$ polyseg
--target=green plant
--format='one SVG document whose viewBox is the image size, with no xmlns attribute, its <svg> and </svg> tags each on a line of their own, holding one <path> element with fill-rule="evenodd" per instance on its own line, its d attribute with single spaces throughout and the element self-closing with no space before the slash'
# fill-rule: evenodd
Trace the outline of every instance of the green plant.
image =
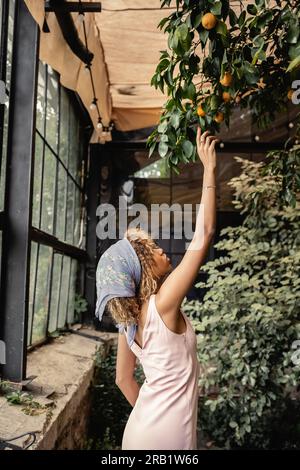
<svg viewBox="0 0 300 470">
<path fill-rule="evenodd" d="M 11 391 L 5 395 L 8 402 L 12 405 L 23 405 L 22 410 L 25 414 L 32 415 L 36 415 L 46 411 L 45 410 L 49 407 L 42 405 L 38 402 L 34 400 L 32 395 L 28 393 L 17 390 L 18 391 Z"/>
<path fill-rule="evenodd" d="M 238 227 L 229 227 L 221 231 L 222 239 L 214 246 L 219 252 L 219 257 L 200 268 L 208 274 L 207 282 L 195 285 L 207 289 L 203 302 L 194 301 L 185 303 L 184 309 L 199 318 L 194 322 L 198 337 L 198 354 L 203 371 L 200 382 L 205 396 L 203 401 L 201 425 L 220 445 L 233 447 L 286 448 L 300 447 L 300 415 L 299 392 L 300 366 L 292 361 L 294 342 L 300 338 L 300 204 L 299 191 L 295 196 L 294 207 L 282 202 L 280 195 L 283 176 L 263 163 L 256 163 L 235 157 L 242 165 L 242 174 L 229 182 L 235 191 L 234 205 L 246 215 L 243 224 Z M 214 399 L 208 395 L 212 387 L 218 392 Z M 300 163 L 298 158 L 295 170 L 299 175 Z"/>
<path fill-rule="evenodd" d="M 75 321 L 81 321 L 81 318 L 82 314 L 86 312 L 88 307 L 88 303 L 84 297 L 81 297 L 83 296 L 79 294 L 75 294 L 74 309 L 75 313 L 74 318 Z"/>
<path fill-rule="evenodd" d="M 168 95 L 159 124 L 148 139 L 149 156 L 157 149 L 161 158 L 166 158 L 168 165 L 178 173 L 178 163 L 183 162 L 195 161 L 196 156 L 195 139 L 195 126 L 199 124 L 203 130 L 219 131 L 220 125 L 216 119 L 217 115 L 223 114 L 225 123 L 229 126 L 231 113 L 235 105 L 251 109 L 253 121 L 261 127 L 267 127 L 277 114 L 285 110 L 292 91 L 292 83 L 298 77 L 300 61 L 300 45 L 299 32 L 300 4 L 296 0 L 284 1 L 256 0 L 245 8 L 240 1 L 240 12 L 231 8 L 229 0 L 200 0 L 196 2 L 192 0 L 176 0 L 176 11 L 161 20 L 158 26 L 168 35 L 168 49 L 161 51 L 160 59 L 151 81 L 152 85 Z M 216 25 L 208 30 L 202 23 L 202 19 L 206 13 L 211 13 L 216 18 Z M 171 0 L 161 0 L 161 7 L 170 6 Z M 200 105 L 201 113 L 197 113 Z"/>
<path fill-rule="evenodd" d="M 13 389 L 13 388 L 9 381 L 7 381 L 0 379 L 0 395 L 5 395 L 12 391 Z"/>
</svg>

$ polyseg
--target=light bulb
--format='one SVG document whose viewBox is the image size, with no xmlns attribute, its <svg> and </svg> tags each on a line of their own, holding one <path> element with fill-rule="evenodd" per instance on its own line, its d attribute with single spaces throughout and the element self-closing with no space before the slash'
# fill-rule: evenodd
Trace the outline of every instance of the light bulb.
<svg viewBox="0 0 300 470">
<path fill-rule="evenodd" d="M 288 124 L 289 128 L 293 128 L 294 127 L 294 123 L 292 122 L 291 122 Z"/>
<path fill-rule="evenodd" d="M 77 19 L 79 23 L 83 23 L 84 19 L 84 13 L 80 13 L 79 12 L 78 17 Z"/>
<path fill-rule="evenodd" d="M 261 138 L 257 135 L 255 135 L 254 139 L 256 140 L 254 141 L 259 141 L 260 139 Z"/>
<path fill-rule="evenodd" d="M 223 142 L 220 143 L 220 148 L 224 148 L 224 146 L 225 146 Z"/>
</svg>

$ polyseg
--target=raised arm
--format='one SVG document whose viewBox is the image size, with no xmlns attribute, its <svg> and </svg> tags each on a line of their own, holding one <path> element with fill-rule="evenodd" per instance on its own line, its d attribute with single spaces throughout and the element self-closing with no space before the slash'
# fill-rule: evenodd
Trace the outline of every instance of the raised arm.
<svg viewBox="0 0 300 470">
<path fill-rule="evenodd" d="M 161 315 L 179 315 L 180 308 L 182 301 L 190 289 L 192 287 L 201 266 L 205 260 L 206 254 L 214 234 L 216 221 L 216 181 L 215 177 L 216 165 L 216 157 L 215 144 L 218 139 L 214 136 L 210 136 L 207 130 L 201 136 L 201 131 L 198 127 L 197 134 L 197 151 L 204 168 L 202 195 L 199 209 L 196 221 L 195 231 L 191 242 L 181 262 L 169 275 L 161 285 L 156 295 L 156 306 Z"/>
<path fill-rule="evenodd" d="M 132 406 L 134 406 L 138 396 L 140 388 L 134 377 L 134 373 L 136 364 L 136 357 L 129 347 L 126 338 L 125 334 L 120 334 L 119 332 L 118 341 L 117 357 L 116 368 L 116 375 L 115 382 L 121 391 Z"/>
</svg>

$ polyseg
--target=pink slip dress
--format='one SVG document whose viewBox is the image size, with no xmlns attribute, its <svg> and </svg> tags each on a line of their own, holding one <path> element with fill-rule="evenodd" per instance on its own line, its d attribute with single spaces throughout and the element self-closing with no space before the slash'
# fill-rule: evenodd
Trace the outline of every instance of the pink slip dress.
<svg viewBox="0 0 300 470">
<path fill-rule="evenodd" d="M 155 294 L 151 294 L 149 301 L 147 315 L 143 331 L 143 339 L 142 348 L 134 341 L 130 348 L 141 363 L 146 378 L 141 388 L 136 402 L 130 414 L 123 434 L 122 445 L 122 450 L 197 450 L 198 383 L 199 375 L 199 363 L 197 357 L 197 344 L 196 335 L 188 317 L 182 312 L 186 325 L 186 333 L 179 334 L 171 331 L 165 324 L 156 308 L 155 299 Z"/>
</svg>

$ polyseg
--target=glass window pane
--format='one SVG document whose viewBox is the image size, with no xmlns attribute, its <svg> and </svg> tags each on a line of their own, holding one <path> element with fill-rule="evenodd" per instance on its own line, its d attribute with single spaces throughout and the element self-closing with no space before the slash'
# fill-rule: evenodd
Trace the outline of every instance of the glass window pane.
<svg viewBox="0 0 300 470">
<path fill-rule="evenodd" d="M 4 112 L 3 133 L 2 158 L 1 164 L 0 185 L 0 210 L 4 210 L 5 185 L 6 163 L 7 151 L 7 147 L 8 125 L 8 107 L 7 102 L 4 106 Z"/>
<path fill-rule="evenodd" d="M 45 147 L 44 168 L 43 186 L 42 197 L 42 218 L 41 229 L 49 233 L 53 233 L 53 220 L 54 198 L 55 191 L 56 169 L 56 165 L 57 161 L 55 157 L 47 147 Z"/>
<path fill-rule="evenodd" d="M 240 107 L 235 107 L 237 108 L 233 108 L 231 117 L 230 122 L 230 126 L 228 129 L 226 125 L 222 125 L 217 137 L 225 141 L 231 141 L 248 142 L 252 140 L 251 109 L 244 109 Z"/>
<path fill-rule="evenodd" d="M 4 105 L 2 103 L 4 115 L 3 120 L 3 137 L 2 148 L 0 152 L 0 156 L 1 160 L 0 165 L 0 210 L 3 210 L 4 206 L 5 183 L 6 163 L 7 144 L 8 124 L 9 104 L 9 100 L 8 96 L 10 89 L 11 73 L 12 51 L 13 38 L 14 22 L 14 15 L 15 1 L 13 0 L 9 2 L 9 19 L 8 24 L 7 47 L 7 56 L 0 59 L 6 61 L 6 69 L 5 86 L 7 95 Z M 0 21 L 2 17 L 2 1 L 1 3 L 1 12 Z"/>
<path fill-rule="evenodd" d="M 163 159 L 161 158 L 146 166 L 134 173 L 135 178 L 168 178 L 170 175 L 170 169 L 167 164 L 167 159 Z"/>
<path fill-rule="evenodd" d="M 71 261 L 71 267 L 70 284 L 69 289 L 68 304 L 67 323 L 70 324 L 74 323 L 75 311 L 74 313 L 75 300 L 76 286 L 77 274 L 78 264 L 77 260 L 73 259 Z"/>
<path fill-rule="evenodd" d="M 41 192 L 43 175 L 42 177 L 43 161 L 43 151 L 44 145 L 43 141 L 40 136 L 36 132 L 35 147 L 34 174 L 33 193 L 33 206 L 32 221 L 32 225 L 37 228 L 40 228 L 40 220 L 41 202 L 42 196 Z"/>
<path fill-rule="evenodd" d="M 10 89 L 11 73 L 12 54 L 13 42 L 14 21 L 15 1 L 16 0 L 10 0 L 9 3 L 9 15 L 8 34 L 7 55 L 7 60 L 6 64 L 7 68 L 6 73 L 6 86 L 8 90 Z"/>
<path fill-rule="evenodd" d="M 45 108 L 45 99 L 46 77 L 46 67 L 44 63 L 40 61 L 39 63 L 38 82 L 37 100 L 36 105 L 36 126 L 40 133 L 44 136 L 44 130 Z"/>
<path fill-rule="evenodd" d="M 34 294 L 34 302 L 32 342 L 33 344 L 44 339 L 46 337 L 49 295 L 49 283 L 51 271 L 52 253 L 52 249 L 46 246 L 40 245 L 38 252 L 38 265 L 36 283 Z"/>
<path fill-rule="evenodd" d="M 58 320 L 59 299 L 62 269 L 62 255 L 56 253 L 54 254 L 53 267 L 52 277 L 51 294 L 49 320 L 48 332 L 51 333 L 55 332 L 57 328 Z"/>
<path fill-rule="evenodd" d="M 37 273 L 37 258 L 38 244 L 32 241 L 31 246 L 30 271 L 30 278 L 29 297 L 28 320 L 28 332 L 27 345 L 31 345 L 31 335 L 32 327 L 33 311 L 34 297 L 36 277 Z"/>
<path fill-rule="evenodd" d="M 65 255 L 63 258 L 62 277 L 61 275 L 60 290 L 59 308 L 58 319 L 58 328 L 62 328 L 65 326 L 67 317 L 68 299 L 69 282 L 70 270 L 70 263 L 71 259 Z"/>
<path fill-rule="evenodd" d="M 75 243 L 74 242 L 74 218 L 75 196 L 75 183 L 69 178 L 68 184 L 67 197 L 67 215 L 66 236 L 66 241 L 71 244 Z"/>
<path fill-rule="evenodd" d="M 81 205 L 81 193 L 77 187 L 75 189 L 75 213 L 74 218 L 75 216 L 74 236 L 74 245 L 78 246 L 80 240 L 81 232 Z"/>
<path fill-rule="evenodd" d="M 46 137 L 47 141 L 52 148 L 55 152 L 57 151 L 58 129 L 58 84 L 56 76 L 54 72 L 50 66 L 47 66 L 48 73 L 47 80 L 47 96 L 46 119 Z"/>
<path fill-rule="evenodd" d="M 169 179 L 156 179 L 148 178 L 150 179 L 142 178 L 138 178 L 134 180 L 134 202 L 143 204 L 150 208 L 150 204 L 160 204 L 165 203 L 170 204 L 170 183 Z"/>
<path fill-rule="evenodd" d="M 69 98 L 66 91 L 61 86 L 60 97 L 60 119 L 59 126 L 60 124 L 59 137 L 59 154 L 60 158 L 64 163 L 67 167 L 68 163 L 69 139 L 69 109 L 70 107 Z"/>
<path fill-rule="evenodd" d="M 65 240 L 66 224 L 66 216 L 67 194 L 67 175 L 66 171 L 59 162 L 58 172 L 57 191 L 57 210 L 56 229 L 55 236 L 60 240 Z"/>
<path fill-rule="evenodd" d="M 79 170 L 78 166 L 79 162 L 79 148 L 80 150 L 79 143 L 79 124 L 73 108 L 71 108 L 70 111 L 70 142 L 69 140 L 70 149 L 68 169 L 77 182 L 79 182 Z"/>
</svg>

